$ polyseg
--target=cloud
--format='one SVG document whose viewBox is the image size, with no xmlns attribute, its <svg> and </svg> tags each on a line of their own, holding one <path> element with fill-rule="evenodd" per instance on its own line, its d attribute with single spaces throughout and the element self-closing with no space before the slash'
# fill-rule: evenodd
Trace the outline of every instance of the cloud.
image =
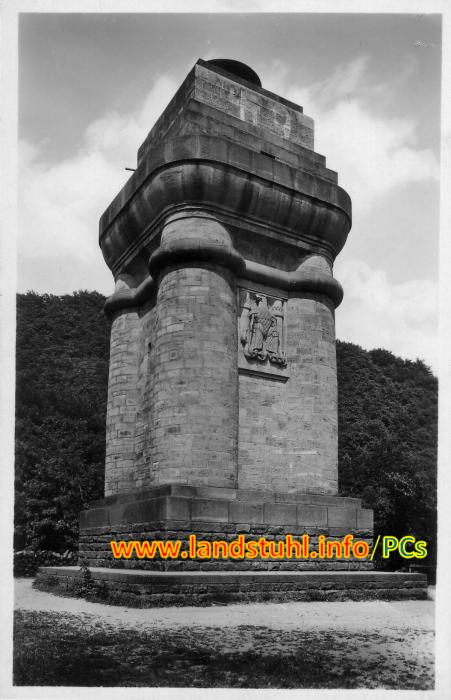
<svg viewBox="0 0 451 700">
<path fill-rule="evenodd" d="M 157 80 L 145 101 L 134 114 L 123 115 L 113 112 L 90 124 L 86 130 L 81 147 L 73 157 L 54 164 L 46 164 L 37 148 L 26 142 L 19 143 L 19 257 L 26 260 L 29 268 L 31 258 L 36 265 L 49 270 L 49 275 L 40 275 L 41 284 L 48 288 L 39 288 L 39 284 L 34 286 L 36 291 L 49 291 L 49 285 L 53 293 L 66 293 L 71 290 L 64 288 L 64 279 L 60 278 L 57 289 L 52 287 L 51 276 L 52 265 L 63 258 L 72 260 L 72 268 L 79 267 L 79 279 L 84 279 L 83 266 L 90 265 L 97 259 L 99 267 L 104 266 L 98 246 L 98 221 L 105 208 L 121 188 L 129 176 L 124 167 L 135 167 L 137 149 L 176 90 L 177 84 L 170 77 L 162 77 Z M 71 278 L 77 279 L 73 268 Z"/>
<path fill-rule="evenodd" d="M 403 358 L 421 359 L 437 373 L 438 367 L 438 327 L 437 322 L 438 288 L 434 282 L 426 279 L 412 280 L 398 284 L 389 282 L 385 271 L 371 268 L 367 263 L 359 260 L 344 261 L 336 264 L 335 274 L 345 289 L 345 300 L 336 313 L 337 337 L 357 344 L 367 349 L 384 348 Z"/>
<path fill-rule="evenodd" d="M 73 157 L 58 163 L 46 165 L 37 149 L 29 143 L 20 143 L 20 225 L 19 248 L 21 254 L 29 258 L 59 257 L 61 253 L 73 256 L 74 261 L 82 262 L 97 254 L 97 222 L 105 207 L 122 187 L 128 176 L 124 168 L 135 165 L 137 148 L 177 88 L 174 80 L 165 76 L 157 80 L 143 104 L 134 113 L 123 115 L 113 112 L 107 113 L 87 127 L 81 147 Z M 415 122 L 405 119 L 384 119 L 374 113 L 369 104 L 375 92 L 380 93 L 384 88 L 367 79 L 368 61 L 363 56 L 346 65 L 338 66 L 332 76 L 304 89 L 293 83 L 286 65 L 280 62 L 272 64 L 265 69 L 265 86 L 305 106 L 307 114 L 313 114 L 316 122 L 316 150 L 326 154 L 329 167 L 339 170 L 340 182 L 350 193 L 354 206 L 354 229 L 360 229 L 363 218 L 375 203 L 379 204 L 383 196 L 398 186 L 438 178 L 438 165 L 432 151 L 416 148 Z"/>
<path fill-rule="evenodd" d="M 362 86 L 368 66 L 368 58 L 365 56 L 360 56 L 348 63 L 337 66 L 331 76 L 311 87 L 309 90 L 315 97 L 323 103 L 327 103 L 332 104 L 340 99 L 347 98 L 355 94 L 357 90 L 362 88 Z M 296 86 L 292 89 L 296 90 Z"/>
<path fill-rule="evenodd" d="M 57 163 L 47 164 L 38 148 L 26 142 L 20 143 L 20 224 L 19 247 L 22 274 L 28 279 L 20 288 L 62 294 L 84 286 L 108 294 L 112 292 L 112 278 L 102 259 L 98 246 L 98 219 L 128 178 L 125 166 L 134 167 L 137 149 L 178 87 L 172 78 L 165 76 L 157 80 L 144 102 L 131 114 L 108 112 L 87 127 L 79 150 L 72 157 Z M 346 66 L 339 66 L 329 79 L 303 89 L 294 84 L 285 65 L 279 62 L 259 71 L 265 78 L 265 87 L 304 106 L 306 113 L 314 117 L 317 125 L 317 151 L 326 154 L 329 167 L 339 170 L 340 181 L 354 200 L 354 228 L 364 232 L 368 216 L 377 216 L 377 209 L 384 195 L 400 185 L 437 178 L 437 161 L 431 152 L 417 147 L 414 120 L 384 118 L 370 107 L 375 94 L 381 95 L 386 88 L 367 79 L 368 61 L 363 57 Z M 345 303 L 337 310 L 337 335 L 342 339 L 357 343 L 367 348 L 384 347 L 403 357 L 422 358 L 433 367 L 437 366 L 436 285 L 428 280 L 416 280 L 392 285 L 382 269 L 373 269 L 363 260 L 346 260 L 346 248 L 336 264 L 337 276 L 345 288 Z"/>
<path fill-rule="evenodd" d="M 340 182 L 349 193 L 355 204 L 354 210 L 357 217 L 368 210 L 384 196 L 400 185 L 432 179 L 438 179 L 438 165 L 435 155 L 428 149 L 416 149 L 414 145 L 414 128 L 411 122 L 399 119 L 385 120 L 375 117 L 367 112 L 357 100 L 337 104 L 334 109 L 321 119 L 321 126 L 317 133 L 317 151 L 328 154 L 328 163 L 337 165 L 340 175 Z"/>
<path fill-rule="evenodd" d="M 329 78 L 306 87 L 300 86 L 283 62 L 273 62 L 260 72 L 266 75 L 265 87 L 303 106 L 305 113 L 315 119 L 315 151 L 327 155 L 327 166 L 338 171 L 340 184 L 348 191 L 353 202 L 353 230 L 364 238 L 370 219 L 377 219 L 380 210 L 399 187 L 439 179 L 439 164 L 433 151 L 418 147 L 416 124 L 414 118 L 392 118 L 387 107 L 402 83 L 415 70 L 411 62 L 407 64 L 390 84 L 375 81 L 369 73 L 369 60 L 363 56 L 347 64 L 338 66 Z M 437 285 L 431 279 L 414 279 L 397 284 L 389 282 L 386 271 L 371 267 L 365 260 L 348 260 L 346 246 L 335 266 L 337 276 L 346 291 L 343 304 L 337 311 L 337 336 L 368 348 L 383 347 L 404 358 L 422 359 L 437 372 L 438 365 L 438 333 L 437 329 L 438 295 Z M 381 230 L 379 242 L 381 251 L 395 250 L 398 232 L 395 225 L 390 229 Z M 394 223 L 404 216 L 399 208 L 393 211 Z M 405 252 L 405 244 L 400 247 Z"/>
<path fill-rule="evenodd" d="M 392 118 L 382 115 L 374 109 L 374 104 L 391 95 L 395 87 L 369 79 L 368 59 L 362 56 L 344 65 L 338 66 L 330 77 L 311 86 L 301 87 L 292 79 L 286 65 L 278 61 L 268 67 L 266 85 L 272 90 L 303 106 L 306 114 L 313 116 L 315 121 L 315 150 L 327 156 L 327 167 L 338 170 L 340 183 L 350 194 L 354 207 L 354 221 L 357 228 L 362 216 L 367 214 L 372 207 L 379 204 L 384 196 L 393 192 L 396 187 L 411 183 L 439 179 L 439 166 L 437 158 L 431 150 L 418 148 L 415 120 L 407 118 Z M 409 75 L 412 69 L 410 64 L 401 76 Z"/>
</svg>

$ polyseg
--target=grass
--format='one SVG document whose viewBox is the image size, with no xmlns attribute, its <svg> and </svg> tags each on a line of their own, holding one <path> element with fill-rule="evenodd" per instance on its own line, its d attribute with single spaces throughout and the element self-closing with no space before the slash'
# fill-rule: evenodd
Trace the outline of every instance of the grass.
<svg viewBox="0 0 451 700">
<path fill-rule="evenodd" d="M 178 627 L 171 628 L 113 627 L 97 616 L 86 614 L 73 615 L 52 612 L 16 611 L 15 616 L 14 647 L 14 685 L 166 687 L 321 688 L 356 688 L 433 689 L 432 632 L 404 631 L 397 636 L 376 634 L 353 634 L 331 631 L 316 632 L 286 631 L 245 625 L 237 627 Z"/>
</svg>

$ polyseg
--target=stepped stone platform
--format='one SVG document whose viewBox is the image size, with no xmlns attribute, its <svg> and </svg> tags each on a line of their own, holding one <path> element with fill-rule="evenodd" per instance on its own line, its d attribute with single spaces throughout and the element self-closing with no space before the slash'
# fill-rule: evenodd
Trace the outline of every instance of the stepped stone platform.
<svg viewBox="0 0 451 700">
<path fill-rule="evenodd" d="M 309 535 L 310 551 L 318 551 L 318 539 L 321 534 L 327 540 L 339 540 L 347 534 L 368 542 L 371 551 L 373 540 L 373 511 L 362 507 L 361 499 L 316 493 L 288 493 L 177 484 L 167 485 L 109 496 L 92 503 L 80 516 L 80 563 L 90 568 L 64 567 L 40 567 L 35 584 L 38 589 L 70 595 L 89 594 L 106 602 L 143 607 L 174 605 L 201 605 L 224 602 L 343 600 L 427 598 L 427 578 L 425 574 L 375 572 L 372 561 L 351 558 L 315 559 L 185 559 L 113 559 L 110 540 L 181 540 L 186 551 L 189 536 L 195 534 L 197 539 L 233 541 L 241 533 L 246 540 L 282 540 L 289 534 L 299 541 L 304 533 Z"/>
<path fill-rule="evenodd" d="M 298 601 L 392 599 L 427 599 L 427 577 L 423 574 L 350 571 L 284 572 L 157 572 L 92 568 L 90 572 L 90 589 L 92 594 L 105 602 L 143 608 L 160 606 L 205 605 L 219 603 L 277 601 Z M 40 590 L 51 591 L 63 594 L 76 595 L 83 582 L 83 571 L 75 567 L 40 567 L 34 586 Z"/>
</svg>

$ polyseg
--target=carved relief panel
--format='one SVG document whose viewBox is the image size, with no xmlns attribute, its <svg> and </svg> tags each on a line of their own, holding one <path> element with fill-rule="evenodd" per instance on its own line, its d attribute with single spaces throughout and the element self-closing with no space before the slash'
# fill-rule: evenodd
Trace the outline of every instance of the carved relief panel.
<svg viewBox="0 0 451 700">
<path fill-rule="evenodd" d="M 238 306 L 239 312 L 238 325 L 238 369 L 247 373 L 270 375 L 283 381 L 288 378 L 288 373 L 285 346 L 286 342 L 286 300 L 263 292 L 238 287 Z"/>
</svg>

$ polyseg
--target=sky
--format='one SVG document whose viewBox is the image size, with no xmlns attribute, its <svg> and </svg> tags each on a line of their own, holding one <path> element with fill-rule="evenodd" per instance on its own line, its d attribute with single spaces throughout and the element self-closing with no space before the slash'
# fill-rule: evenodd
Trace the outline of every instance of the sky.
<svg viewBox="0 0 451 700">
<path fill-rule="evenodd" d="M 438 364 L 437 347 L 440 155 L 441 24 L 439 15 L 373 14 L 154 14 L 21 14 L 19 26 L 19 196 L 18 291 L 64 294 L 83 288 L 111 295 L 115 284 L 98 247 L 98 219 L 131 174 L 124 169 L 135 166 L 138 147 L 197 59 L 232 58 L 247 63 L 259 74 L 263 87 L 303 106 L 304 112 L 315 120 L 315 150 L 327 157 L 327 166 L 338 172 L 340 185 L 348 191 L 353 203 L 353 226 L 345 246 L 335 262 L 334 274 L 344 287 L 344 300 L 336 313 L 337 337 L 368 349 L 383 347 L 406 359 L 421 359 L 436 372 Z"/>
</svg>

